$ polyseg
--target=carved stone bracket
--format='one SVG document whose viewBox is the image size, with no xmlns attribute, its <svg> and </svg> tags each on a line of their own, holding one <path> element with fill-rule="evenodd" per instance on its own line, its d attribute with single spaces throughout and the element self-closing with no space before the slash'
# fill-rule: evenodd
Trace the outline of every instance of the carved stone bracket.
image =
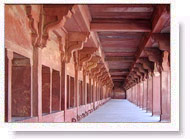
<svg viewBox="0 0 190 139">
<path fill-rule="evenodd" d="M 100 56 L 93 56 L 90 61 L 88 61 L 86 65 L 86 69 L 90 72 L 92 69 L 96 67 L 101 58 Z"/>
<path fill-rule="evenodd" d="M 32 45 L 35 46 L 36 46 L 36 44 L 38 36 L 37 28 L 35 28 L 35 19 L 34 14 L 32 10 L 32 6 L 30 5 L 26 5 L 26 13 L 28 17 L 29 21 L 29 27 L 31 31 L 31 37 Z"/>
<path fill-rule="evenodd" d="M 98 79 L 101 83 L 102 81 L 102 79 L 105 73 L 106 75 L 106 72 L 105 71 L 101 71 L 101 73 L 99 77 L 98 75 Z"/>
<path fill-rule="evenodd" d="M 170 34 L 165 33 L 159 34 L 160 33 L 156 33 L 152 35 L 153 39 L 157 42 L 158 42 L 158 46 L 160 50 L 165 51 L 171 52 L 170 51 Z"/>
<path fill-rule="evenodd" d="M 91 59 L 93 55 L 97 50 L 97 48 L 93 47 L 85 47 L 81 50 L 79 50 L 79 69 L 82 70 L 82 68 L 85 62 L 88 62 L 90 59 L 91 61 Z"/>
<path fill-rule="evenodd" d="M 144 74 L 144 76 L 143 80 L 145 80 L 146 79 L 148 74 L 148 70 L 143 68 L 143 65 L 140 63 L 136 63 L 135 67 L 137 67 L 138 68 L 140 72 Z"/>
<path fill-rule="evenodd" d="M 154 65 L 152 61 L 151 63 L 148 59 L 149 58 L 140 58 L 138 59 L 141 64 L 143 64 L 144 69 L 147 69 L 149 73 L 150 72 L 153 72 Z"/>
<path fill-rule="evenodd" d="M 141 82 L 143 78 L 143 76 L 137 71 L 133 71 L 137 73 L 133 75 L 135 76 L 133 77 L 137 78 L 138 78 L 138 79 L 137 83 Z M 134 68 L 134 70 L 135 70 L 135 69 Z M 136 68 L 136 70 L 137 70 L 137 69 Z"/>
<path fill-rule="evenodd" d="M 99 76 L 98 74 L 97 79 L 100 83 L 101 81 L 101 79 L 104 73 L 104 70 L 101 70 Z M 104 69 L 103 67 L 102 69 Z"/>
<path fill-rule="evenodd" d="M 145 54 L 146 52 L 150 61 L 154 62 L 153 74 L 157 76 L 158 76 L 160 71 L 161 71 L 161 59 L 162 61 L 161 56 L 161 51 L 160 50 L 155 48 L 156 49 L 153 49 L 145 50 Z"/>
<path fill-rule="evenodd" d="M 135 67 L 134 70 L 139 77 L 140 77 L 140 81 L 142 81 L 144 78 L 144 73 L 141 73 L 137 67 Z"/>
<path fill-rule="evenodd" d="M 104 84 L 105 84 L 105 79 L 108 79 L 109 77 L 107 72 L 105 72 L 102 78 L 101 82 Z"/>
<path fill-rule="evenodd" d="M 66 37 L 65 53 L 65 59 L 66 63 L 69 63 L 74 52 L 82 49 L 83 47 L 84 42 L 86 42 L 89 36 L 89 33 L 87 32 L 69 32 Z"/>
<path fill-rule="evenodd" d="M 99 77 L 102 71 L 100 70 L 103 68 L 100 68 L 94 75 L 94 79 L 98 81 L 98 77 Z"/>
<path fill-rule="evenodd" d="M 138 83 L 140 80 L 140 76 L 137 75 L 135 71 L 131 71 L 133 72 L 131 73 L 133 77 L 134 80 L 135 78 L 135 82 Z"/>
<path fill-rule="evenodd" d="M 161 64 L 161 51 L 159 49 L 155 48 L 148 48 L 150 49 L 145 49 L 144 52 L 145 52 L 147 56 L 150 61 L 155 62 L 159 64 Z"/>
<path fill-rule="evenodd" d="M 100 69 L 104 66 L 100 63 L 98 63 L 95 69 L 94 67 L 91 71 L 93 75 L 92 75 L 95 80 L 97 79 L 96 76 L 97 78 L 97 73 L 98 73 L 102 70 Z"/>
<path fill-rule="evenodd" d="M 40 12 L 38 18 L 35 16 L 35 11 L 31 8 L 34 6 L 30 5 L 27 5 L 26 8 L 26 12 L 28 16 L 29 20 L 29 24 L 32 34 L 31 32 L 32 42 L 33 46 L 44 48 L 46 45 L 49 38 L 49 31 L 52 30 L 63 27 L 67 20 L 72 16 L 75 6 L 73 5 L 39 5 L 39 8 Z M 37 22 L 37 28 L 35 28 L 35 22 Z"/>
</svg>

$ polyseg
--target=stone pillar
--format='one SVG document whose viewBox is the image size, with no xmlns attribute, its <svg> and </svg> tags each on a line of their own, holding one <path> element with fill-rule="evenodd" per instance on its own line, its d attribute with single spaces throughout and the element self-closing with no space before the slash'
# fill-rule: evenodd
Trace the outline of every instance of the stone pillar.
<svg viewBox="0 0 190 139">
<path fill-rule="evenodd" d="M 96 93 L 95 85 L 96 83 L 94 79 L 93 80 L 93 107 L 95 110 L 95 105 L 96 99 L 95 101 L 96 97 L 96 95 L 95 91 Z"/>
<path fill-rule="evenodd" d="M 137 90 L 136 89 L 136 84 L 134 87 L 133 85 L 133 98 L 134 100 L 133 101 L 134 105 L 136 101 L 137 103 L 136 96 L 137 91 L 136 93 Z"/>
<path fill-rule="evenodd" d="M 147 80 L 146 78 L 143 82 L 143 93 L 144 91 L 143 96 L 143 109 L 145 109 L 146 111 L 147 107 L 147 93 L 148 95 L 147 90 Z"/>
<path fill-rule="evenodd" d="M 160 75 L 159 74 L 155 74 L 153 77 L 153 109 L 152 114 L 155 115 L 160 115 Z"/>
<path fill-rule="evenodd" d="M 52 99 L 52 91 L 53 93 L 52 89 L 53 91 L 52 86 L 52 71 L 53 71 L 51 67 L 50 69 L 50 113 L 52 113 L 52 104 L 53 106 Z"/>
<path fill-rule="evenodd" d="M 87 102 L 87 90 L 86 77 L 86 73 L 83 69 L 83 84 L 84 98 L 84 103 L 86 106 Z"/>
<path fill-rule="evenodd" d="M 148 83 L 148 101 L 147 108 L 147 112 L 152 112 L 152 77 L 149 72 Z"/>
<path fill-rule="evenodd" d="M 65 113 L 67 109 L 67 78 L 66 69 L 66 65 L 65 61 L 61 61 L 61 86 L 60 84 L 61 88 L 61 110 L 64 110 Z"/>
<path fill-rule="evenodd" d="M 127 100 L 131 101 L 131 88 L 130 88 L 128 93 L 128 97 L 129 99 Z"/>
<path fill-rule="evenodd" d="M 127 100 L 130 101 L 130 89 L 128 89 L 127 92 Z"/>
<path fill-rule="evenodd" d="M 12 105 L 11 107 L 12 101 L 12 67 L 13 53 L 11 50 L 7 49 L 7 53 L 8 63 L 8 93 L 7 97 L 8 99 L 7 106 L 8 110 L 7 117 L 7 122 L 11 122 L 12 118 Z"/>
<path fill-rule="evenodd" d="M 144 94 L 143 89 L 143 82 L 142 81 L 139 83 L 140 87 L 140 93 L 139 91 L 140 95 L 140 108 L 143 108 L 143 92 Z"/>
<path fill-rule="evenodd" d="M 131 102 L 134 103 L 133 92 L 134 94 L 134 88 L 132 86 L 131 91 Z"/>
<path fill-rule="evenodd" d="M 37 116 L 41 117 L 42 113 L 42 107 L 40 103 L 42 103 L 42 97 L 41 99 L 38 97 L 41 97 L 42 89 L 42 71 L 41 58 L 40 54 L 41 56 L 41 49 L 35 46 L 33 48 L 33 63 L 31 73 L 32 71 L 32 101 L 33 99 L 32 104 L 32 110 L 33 114 L 31 115 L 36 116 Z"/>
<path fill-rule="evenodd" d="M 126 90 L 126 99 L 128 99 L 128 90 Z"/>
<path fill-rule="evenodd" d="M 138 96 L 137 92 L 138 94 L 137 89 L 137 84 L 133 86 L 133 88 L 134 92 L 133 90 L 134 96 L 134 104 L 138 105 Z"/>
<path fill-rule="evenodd" d="M 97 101 L 97 89 L 98 91 L 97 84 L 97 80 L 95 83 L 95 101 Z"/>
<path fill-rule="evenodd" d="M 130 102 L 132 102 L 132 86 L 130 89 Z"/>
<path fill-rule="evenodd" d="M 30 63 L 31 73 L 31 97 L 30 95 L 31 102 L 30 100 L 31 104 L 30 102 L 31 108 L 31 114 L 30 114 L 32 118 L 33 116 L 33 59 L 30 59 Z M 34 101 L 35 101 L 35 100 L 34 99 Z"/>
<path fill-rule="evenodd" d="M 89 75 L 89 79 L 90 91 L 90 103 L 94 102 L 92 100 L 93 88 L 92 89 L 93 82 L 91 76 L 92 75 Z"/>
<path fill-rule="evenodd" d="M 141 93 L 139 92 L 141 92 L 140 87 L 140 83 L 138 83 L 137 86 L 137 106 L 141 107 L 140 106 L 140 97 Z"/>
<path fill-rule="evenodd" d="M 162 67 L 160 84 L 161 86 L 161 121 L 165 122 L 165 121 L 169 122 L 171 119 L 171 101 L 170 98 L 171 100 L 170 92 L 171 94 L 170 89 L 171 80 L 170 77 L 171 79 L 170 75 L 171 76 L 168 58 L 169 56 L 169 52 L 165 51 L 163 52 Z"/>
<path fill-rule="evenodd" d="M 59 111 L 63 110 L 62 109 L 62 105 L 61 107 L 62 102 L 62 98 L 61 85 L 61 70 L 59 73 L 59 85 L 60 83 L 59 90 L 60 90 L 59 95 Z"/>
<path fill-rule="evenodd" d="M 74 85 L 74 90 L 75 88 L 74 93 L 75 91 L 74 96 L 74 106 L 79 107 L 79 90 L 78 77 L 78 70 L 76 66 L 75 67 L 75 76 L 74 80 L 75 78 Z"/>
<path fill-rule="evenodd" d="M 34 97 L 33 95 L 33 100 L 36 100 L 36 96 L 38 99 L 37 98 L 38 102 L 37 100 L 38 108 L 38 113 L 39 123 L 42 119 L 42 70 L 41 55 L 41 49 L 36 47 L 34 47 L 32 48 L 36 50 L 34 52 L 33 50 L 33 55 L 37 56 L 34 54 L 36 53 L 38 58 L 35 58 L 35 61 L 37 61 L 38 61 L 38 62 L 34 64 L 34 60 L 33 62 L 34 69 L 33 71 L 35 74 L 32 75 L 35 76 L 35 80 L 33 80 L 33 82 L 35 86 L 32 87 L 34 87 L 33 90 L 34 94 L 33 92 Z M 38 90 L 37 91 L 37 92 L 35 92 L 36 90 L 35 89 L 36 85 Z M 35 103 L 36 103 L 37 102 L 32 101 Z M 35 73 L 35 71 L 36 71 L 38 72 Z M 38 65 L 34 65 L 36 64 Z M 33 104 L 35 105 L 37 104 Z M 33 111 L 34 113 L 34 110 Z"/>
<path fill-rule="evenodd" d="M 132 102 L 132 96 L 133 90 L 131 86 L 130 91 L 130 102 Z"/>
<path fill-rule="evenodd" d="M 133 86 L 133 90 L 134 98 L 134 102 L 133 103 L 137 105 L 138 101 L 137 99 L 137 95 L 138 91 L 137 93 L 137 87 L 138 85 L 137 84 Z"/>
<path fill-rule="evenodd" d="M 71 105 L 71 78 L 68 74 L 67 77 L 67 91 L 66 89 L 67 99 L 66 97 L 67 101 L 67 109 L 70 109 Z"/>
</svg>

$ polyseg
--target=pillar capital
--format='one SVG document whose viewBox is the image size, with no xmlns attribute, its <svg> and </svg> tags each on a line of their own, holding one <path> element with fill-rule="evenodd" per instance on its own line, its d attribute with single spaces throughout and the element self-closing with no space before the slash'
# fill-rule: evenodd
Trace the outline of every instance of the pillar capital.
<svg viewBox="0 0 190 139">
<path fill-rule="evenodd" d="M 9 49 L 7 49 L 7 58 L 10 60 L 14 59 L 13 58 L 13 51 Z"/>
<path fill-rule="evenodd" d="M 159 76 L 161 71 L 161 69 L 159 65 L 157 64 L 159 63 L 154 63 L 154 67 L 153 74 L 155 76 Z"/>
<path fill-rule="evenodd" d="M 162 54 L 162 71 L 169 71 L 170 70 L 169 61 L 169 52 L 168 51 L 164 51 Z"/>
</svg>

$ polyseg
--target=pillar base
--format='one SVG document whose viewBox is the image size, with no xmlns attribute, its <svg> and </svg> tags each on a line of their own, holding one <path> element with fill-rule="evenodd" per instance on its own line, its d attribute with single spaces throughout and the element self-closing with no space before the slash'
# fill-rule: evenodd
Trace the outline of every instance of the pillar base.
<svg viewBox="0 0 190 139">
<path fill-rule="evenodd" d="M 152 109 L 151 111 L 148 107 L 146 110 L 146 111 L 152 113 Z"/>
<path fill-rule="evenodd" d="M 160 116 L 161 113 L 159 112 L 153 112 L 153 115 L 156 116 Z"/>
<path fill-rule="evenodd" d="M 171 122 L 170 115 L 168 114 L 163 114 L 165 115 L 162 114 L 160 118 L 160 121 L 163 122 Z"/>
<path fill-rule="evenodd" d="M 143 108 L 141 109 L 147 111 L 147 108 Z"/>
</svg>

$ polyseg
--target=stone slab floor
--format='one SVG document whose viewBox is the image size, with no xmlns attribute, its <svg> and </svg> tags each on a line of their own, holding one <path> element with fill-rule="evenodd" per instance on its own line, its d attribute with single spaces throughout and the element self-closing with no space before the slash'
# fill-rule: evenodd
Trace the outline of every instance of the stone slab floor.
<svg viewBox="0 0 190 139">
<path fill-rule="evenodd" d="M 93 112 L 79 122 L 159 122 L 160 118 L 159 116 L 151 116 L 151 113 L 148 113 L 127 100 L 123 99 L 112 99 L 102 106 L 97 109 L 97 110 Z"/>
</svg>

